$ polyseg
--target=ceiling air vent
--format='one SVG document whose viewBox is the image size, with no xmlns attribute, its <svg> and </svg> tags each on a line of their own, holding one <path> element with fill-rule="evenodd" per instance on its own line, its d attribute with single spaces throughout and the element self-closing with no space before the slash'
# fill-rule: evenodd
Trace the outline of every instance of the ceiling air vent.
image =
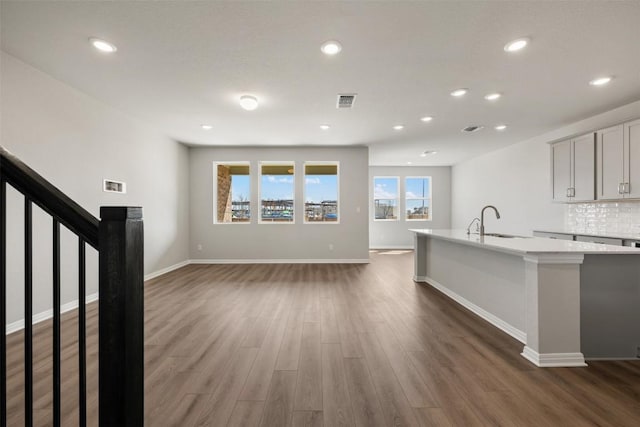
<svg viewBox="0 0 640 427">
<path fill-rule="evenodd" d="M 355 101 L 355 98 L 357 94 L 338 94 L 337 103 L 337 107 L 338 109 L 342 109 L 347 108 L 347 109 L 352 108 Z"/>
<path fill-rule="evenodd" d="M 476 125 L 473 125 L 465 127 L 460 131 L 464 132 L 469 132 L 469 133 L 478 131 L 482 129 L 483 127 L 484 126 Z"/>
</svg>

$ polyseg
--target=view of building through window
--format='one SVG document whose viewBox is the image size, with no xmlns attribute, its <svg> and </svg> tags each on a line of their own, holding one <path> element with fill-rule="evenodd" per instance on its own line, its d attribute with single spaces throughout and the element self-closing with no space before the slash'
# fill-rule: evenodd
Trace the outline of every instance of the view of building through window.
<svg viewBox="0 0 640 427">
<path fill-rule="evenodd" d="M 304 189 L 305 201 L 305 222 L 336 222 L 339 220 L 338 199 L 339 188 L 338 177 L 338 164 L 325 164 L 307 163 L 304 167 L 305 177 L 305 185 Z"/>
<path fill-rule="evenodd" d="M 399 206 L 399 181 L 398 177 L 374 177 L 374 220 L 398 220 Z"/>
<path fill-rule="evenodd" d="M 405 181 L 405 198 L 406 220 L 431 220 L 431 177 L 407 177 Z"/>
<path fill-rule="evenodd" d="M 230 163 L 228 164 L 217 164 L 216 171 L 217 175 L 216 222 L 223 223 L 250 222 L 250 167 L 248 163 Z"/>
<path fill-rule="evenodd" d="M 261 213 L 260 220 L 263 222 L 281 222 L 290 223 L 294 222 L 294 196 L 295 192 L 294 175 L 294 163 L 284 163 L 280 164 L 261 164 L 260 196 L 261 204 Z"/>
</svg>

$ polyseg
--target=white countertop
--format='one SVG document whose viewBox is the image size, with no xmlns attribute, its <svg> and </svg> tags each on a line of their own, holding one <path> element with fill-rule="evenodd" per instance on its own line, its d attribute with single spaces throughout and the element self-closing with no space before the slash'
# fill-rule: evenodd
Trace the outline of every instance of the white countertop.
<svg viewBox="0 0 640 427">
<path fill-rule="evenodd" d="M 572 235 L 576 235 L 594 237 L 599 237 L 619 239 L 626 240 L 636 240 L 640 241 L 640 233 L 609 232 L 605 233 L 582 232 L 574 231 L 547 229 L 537 229 L 533 232 L 542 232 L 559 234 Z"/>
<path fill-rule="evenodd" d="M 468 235 L 465 230 L 445 229 L 410 229 L 409 231 L 419 234 L 426 235 L 436 239 L 452 241 L 461 244 L 483 248 L 491 250 L 516 254 L 601 254 L 631 254 L 640 255 L 640 248 L 627 247 L 584 242 L 532 237 L 505 238 L 489 236 L 480 237 L 477 233 Z"/>
</svg>

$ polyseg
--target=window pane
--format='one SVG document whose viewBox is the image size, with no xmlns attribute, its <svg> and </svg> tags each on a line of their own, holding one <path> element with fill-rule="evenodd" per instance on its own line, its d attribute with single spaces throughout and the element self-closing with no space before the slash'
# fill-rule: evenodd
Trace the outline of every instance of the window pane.
<svg viewBox="0 0 640 427">
<path fill-rule="evenodd" d="M 398 189 L 399 179 L 396 177 L 374 177 L 374 219 L 379 220 L 397 220 L 399 211 L 398 210 L 399 205 L 398 200 L 399 191 Z"/>
<path fill-rule="evenodd" d="M 217 164 L 217 203 L 216 222 L 221 223 L 250 222 L 250 169 L 248 164 Z"/>
<path fill-rule="evenodd" d="M 411 177 L 406 179 L 406 199 L 431 198 L 430 191 L 430 177 Z"/>
<path fill-rule="evenodd" d="M 430 199 L 417 199 L 413 200 L 407 199 L 406 202 L 406 208 L 407 210 L 406 215 L 407 220 L 430 220 Z"/>
<path fill-rule="evenodd" d="M 337 222 L 339 213 L 338 208 L 338 166 L 329 164 L 325 165 L 317 165 L 305 165 L 305 222 Z"/>
<path fill-rule="evenodd" d="M 406 220 L 431 220 L 431 177 L 407 177 L 405 181 L 405 198 Z"/>
<path fill-rule="evenodd" d="M 261 221 L 266 222 L 279 222 L 290 223 L 294 221 L 294 164 L 280 164 L 276 165 L 261 165 Z"/>
<path fill-rule="evenodd" d="M 388 219 L 393 220 L 397 220 L 398 216 L 398 208 L 396 199 L 377 199 L 374 201 L 375 209 L 375 219 L 380 220 Z"/>
</svg>

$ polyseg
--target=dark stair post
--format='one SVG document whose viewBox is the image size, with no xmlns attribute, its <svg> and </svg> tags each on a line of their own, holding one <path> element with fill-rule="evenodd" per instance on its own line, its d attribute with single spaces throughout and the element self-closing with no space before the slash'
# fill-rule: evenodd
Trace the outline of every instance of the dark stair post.
<svg viewBox="0 0 640 427">
<path fill-rule="evenodd" d="M 142 207 L 101 207 L 100 212 L 101 219 L 99 229 L 99 276 L 100 282 L 99 299 L 99 427 L 141 427 L 144 423 L 144 406 L 143 307 L 143 230 Z"/>
</svg>

